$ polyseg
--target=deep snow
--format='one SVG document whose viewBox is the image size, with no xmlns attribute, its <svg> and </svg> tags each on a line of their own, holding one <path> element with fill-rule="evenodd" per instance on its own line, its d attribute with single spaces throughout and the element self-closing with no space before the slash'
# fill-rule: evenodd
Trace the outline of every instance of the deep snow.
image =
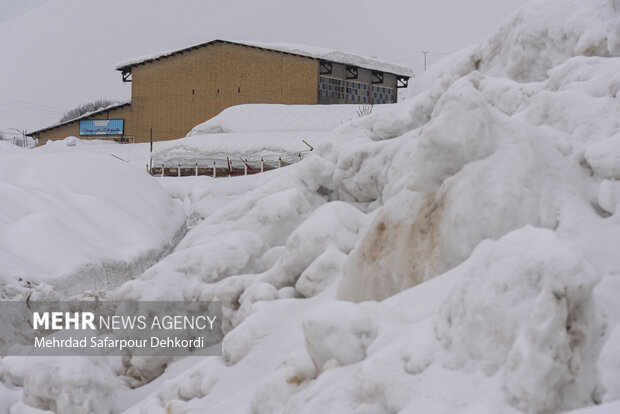
<svg viewBox="0 0 620 414">
<path fill-rule="evenodd" d="M 616 413 L 620 396 L 620 236 L 618 171 L 620 116 L 620 0 L 536 1 L 529 3 L 483 42 L 448 58 L 414 85 L 414 93 L 406 102 L 335 127 L 303 162 L 255 176 L 228 178 L 192 177 L 155 179 L 186 213 L 189 230 L 171 253 L 138 276 L 107 293 L 110 298 L 136 300 L 181 299 L 222 300 L 224 323 L 223 356 L 199 359 L 144 358 L 1 359 L 0 399 L 14 412 L 35 413 L 29 407 L 60 412 L 195 413 L 211 412 L 298 413 L 551 413 L 583 408 L 577 413 Z M 126 167 L 127 180 L 142 180 L 143 171 Z M 136 198 L 149 195 L 139 186 L 132 188 Z M 32 158 L 51 156 L 34 150 Z M 187 140 L 166 147 L 172 152 Z M 80 182 L 95 179 L 86 174 Z"/>
<path fill-rule="evenodd" d="M 119 285 L 143 271 L 174 246 L 184 232 L 185 217 L 181 209 L 145 172 L 139 173 L 119 159 L 101 154 L 58 152 L 34 150 L 26 150 L 3 143 L 0 156 L 0 282 L 3 288 L 0 297 L 10 299 L 16 286 L 34 286 L 38 289 L 51 285 L 64 295 L 90 290 L 104 291 Z"/>
</svg>

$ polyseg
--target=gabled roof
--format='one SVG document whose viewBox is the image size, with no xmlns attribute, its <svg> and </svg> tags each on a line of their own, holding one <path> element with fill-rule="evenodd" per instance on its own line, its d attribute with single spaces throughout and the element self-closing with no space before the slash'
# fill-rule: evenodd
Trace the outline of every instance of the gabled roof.
<svg viewBox="0 0 620 414">
<path fill-rule="evenodd" d="M 132 102 L 124 102 L 116 104 L 110 105 L 106 107 L 100 108 L 95 111 L 88 112 L 80 116 L 48 127 L 34 131 L 30 132 L 26 135 L 31 137 L 36 134 L 66 125 L 73 122 L 84 119 L 97 114 L 111 110 L 117 109 L 122 107 L 129 106 Z"/>
<path fill-rule="evenodd" d="M 239 45 L 289 54 L 323 60 L 389 73 L 408 78 L 413 76 L 413 70 L 407 67 L 369 57 L 352 54 L 335 50 L 312 46 L 286 43 L 265 43 L 250 41 L 236 41 L 216 39 L 208 42 L 181 49 L 165 51 L 149 55 L 142 56 L 125 61 L 116 65 L 116 70 L 124 72 L 129 72 L 131 68 L 136 66 L 179 54 L 218 43 L 225 43 Z"/>
</svg>

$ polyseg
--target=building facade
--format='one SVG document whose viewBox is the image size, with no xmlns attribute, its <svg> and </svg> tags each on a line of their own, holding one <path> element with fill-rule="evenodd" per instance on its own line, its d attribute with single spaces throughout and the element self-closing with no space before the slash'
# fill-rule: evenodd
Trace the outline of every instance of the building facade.
<svg viewBox="0 0 620 414">
<path fill-rule="evenodd" d="M 211 118 L 230 106 L 253 103 L 293 104 L 379 104 L 397 102 L 397 87 L 405 87 L 411 74 L 410 70 L 385 63 L 344 54 L 335 56 L 324 53 L 307 53 L 303 50 L 218 40 L 184 49 L 127 62 L 117 66 L 124 81 L 132 84 L 132 102 L 103 109 L 68 122 L 28 134 L 42 143 L 49 139 L 61 139 L 71 135 L 83 138 L 93 137 L 83 135 L 85 120 L 123 120 L 124 129 L 120 135 L 101 134 L 94 137 L 140 142 L 167 140 L 183 137 L 195 126 Z"/>
</svg>

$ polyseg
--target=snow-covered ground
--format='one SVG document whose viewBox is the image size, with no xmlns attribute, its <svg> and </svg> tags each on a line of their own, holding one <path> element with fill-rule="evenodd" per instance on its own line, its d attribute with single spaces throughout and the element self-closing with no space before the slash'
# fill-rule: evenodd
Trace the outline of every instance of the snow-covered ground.
<svg viewBox="0 0 620 414">
<path fill-rule="evenodd" d="M 147 171 L 146 167 L 149 163 L 149 144 L 143 143 L 129 145 L 119 144 L 113 141 L 97 139 L 93 140 L 86 140 L 75 137 L 68 137 L 64 139 L 56 141 L 51 140 L 47 141 L 45 145 L 35 148 L 33 154 L 91 154 L 100 155 L 108 159 L 112 158 L 125 163 L 129 166 L 142 171 Z"/>
<path fill-rule="evenodd" d="M 21 182 L 8 167 L 0 175 L 11 191 L 37 195 L 39 179 L 61 200 L 82 200 L 60 191 L 80 193 L 94 184 L 101 200 L 151 201 L 162 208 L 146 218 L 174 233 L 176 210 L 185 211 L 187 232 L 170 253 L 132 279 L 107 292 L 107 298 L 123 300 L 222 300 L 225 333 L 222 357 L 188 358 L 3 358 L 0 362 L 0 406 L 5 412 L 30 414 L 52 411 L 62 413 L 250 413 L 555 413 L 579 409 L 578 413 L 616 413 L 620 402 L 620 117 L 620 0 L 537 0 L 528 4 L 481 43 L 450 57 L 419 81 L 408 101 L 337 126 L 299 163 L 262 174 L 235 178 L 186 177 L 149 178 L 138 166 L 145 163 L 136 152 L 134 168 L 110 156 L 104 144 L 46 147 L 29 152 L 6 150 L 7 165 L 29 165 Z M 237 108 L 218 120 L 198 126 L 195 135 L 158 149 L 162 157 L 188 144 L 206 148 L 209 135 L 245 133 L 247 124 Z M 69 159 L 82 175 L 72 180 L 71 168 L 51 168 L 55 157 Z M 41 297 L 65 295 L 62 287 L 27 287 Z M 5 214 L 11 223 L 29 219 L 28 212 Z M 42 212 L 59 221 L 61 209 L 52 204 Z M 79 148 L 101 151 L 100 155 L 69 154 Z M 7 205 L 30 203 L 11 194 Z M 300 119 L 289 130 L 307 130 Z M 40 161 L 49 173 L 36 175 Z M 85 169 L 84 161 L 102 168 Z M 116 214 L 112 204 L 103 214 Z M 118 193 L 107 193 L 115 182 Z M 0 256 L 3 265 L 13 256 Z M 102 178 L 98 170 L 112 170 Z M 74 257 L 69 249 L 61 257 Z"/>
</svg>

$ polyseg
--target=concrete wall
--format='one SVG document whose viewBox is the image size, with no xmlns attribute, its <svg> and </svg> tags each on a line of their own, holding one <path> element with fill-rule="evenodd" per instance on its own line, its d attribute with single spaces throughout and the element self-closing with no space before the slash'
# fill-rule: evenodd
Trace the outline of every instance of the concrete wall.
<svg viewBox="0 0 620 414">
<path fill-rule="evenodd" d="M 211 118 L 230 106 L 251 103 L 312 104 L 317 104 L 318 62 L 313 59 L 227 43 L 217 43 L 212 45 L 132 68 L 132 105 L 134 117 L 136 142 L 148 142 L 151 129 L 154 141 L 184 137 L 194 126 Z"/>
</svg>

